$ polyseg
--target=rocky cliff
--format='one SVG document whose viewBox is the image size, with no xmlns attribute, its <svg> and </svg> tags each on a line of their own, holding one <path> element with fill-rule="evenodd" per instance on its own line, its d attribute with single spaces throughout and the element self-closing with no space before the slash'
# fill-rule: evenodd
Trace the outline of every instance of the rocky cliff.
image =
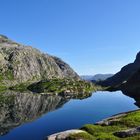
<svg viewBox="0 0 140 140">
<path fill-rule="evenodd" d="M 140 52 L 139 52 L 136 57 L 135 61 L 134 62 L 129 64 L 125 66 L 117 73 L 113 76 L 109 78 L 103 82 L 99 83 L 102 85 L 107 86 L 116 86 L 126 82 L 139 68 L 140 70 Z"/>
<path fill-rule="evenodd" d="M 40 51 L 30 46 L 26 46 L 15 42 L 11 40 L 7 37 L 2 35 L 0 35 L 0 79 L 1 83 L 10 85 L 28 82 L 38 81 L 44 79 L 59 78 L 61 79 L 66 77 L 69 78 L 79 79 L 79 76 L 73 71 L 71 67 L 60 59 L 56 57 L 46 54 L 41 53 Z"/>
<path fill-rule="evenodd" d="M 120 86 L 120 89 L 122 89 L 122 91 L 126 94 L 130 96 L 132 96 L 137 99 L 139 103 L 140 103 L 138 99 L 140 99 L 139 96 L 140 98 L 140 69 L 132 75 L 128 80 L 128 81 Z"/>
</svg>

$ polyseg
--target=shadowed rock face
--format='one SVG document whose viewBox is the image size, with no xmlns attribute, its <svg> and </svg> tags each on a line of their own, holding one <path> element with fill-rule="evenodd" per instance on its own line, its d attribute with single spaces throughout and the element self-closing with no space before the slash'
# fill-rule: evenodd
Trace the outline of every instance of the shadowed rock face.
<svg viewBox="0 0 140 140">
<path fill-rule="evenodd" d="M 122 85 L 122 89 L 125 91 L 129 91 L 127 92 L 134 94 L 134 96 L 140 96 L 140 69 L 132 75 L 125 84 Z"/>
<path fill-rule="evenodd" d="M 135 105 L 136 104 L 139 108 L 140 106 L 140 51 L 137 55 L 135 60 L 134 63 L 129 64 L 123 67 L 120 72 L 119 72 L 112 77 L 103 82 L 102 84 L 107 86 L 107 85 L 112 87 L 108 89 L 111 90 L 122 90 L 122 91 L 124 94 L 129 96 L 135 99 L 136 101 Z"/>
<path fill-rule="evenodd" d="M 0 135 L 2 135 L 6 133 L 11 129 L 24 123 L 28 121 L 31 121 L 39 117 L 43 114 L 54 110 L 60 107 L 68 101 L 70 100 L 59 96 L 55 96 L 39 95 L 35 95 L 31 93 L 5 93 L 6 96 L 14 96 L 13 100 L 8 103 L 4 104 L 1 106 L 0 107 Z"/>
<path fill-rule="evenodd" d="M 125 94 L 135 99 L 136 103 L 135 103 L 139 108 L 140 106 L 140 69 L 138 70 L 136 71 L 138 72 L 136 72 L 129 78 L 127 82 L 120 86 L 120 87 L 124 94 Z"/>
<path fill-rule="evenodd" d="M 124 92 L 122 93 L 132 98 L 136 101 L 135 104 L 137 106 L 140 108 L 140 91 L 139 93 L 127 91 L 125 90 L 121 91 Z"/>
<path fill-rule="evenodd" d="M 127 65 L 122 68 L 120 72 L 116 73 L 115 75 L 110 78 L 109 78 L 103 82 L 101 84 L 105 86 L 114 86 L 119 85 L 126 81 L 139 69 L 140 69 L 140 52 L 139 52 L 136 57 L 135 61 L 134 62 Z"/>
<path fill-rule="evenodd" d="M 7 38 L 6 36 L 0 35 L 0 80 L 5 83 L 8 84 L 13 84 L 26 82 L 33 81 L 37 81 L 43 79 L 60 78 L 66 78 L 64 77 L 70 78 L 79 79 L 79 76 L 73 71 L 71 67 L 60 59 L 59 58 L 50 56 L 51 55 L 41 53 L 40 51 L 36 49 L 29 46 L 25 46 L 21 44 L 14 42 Z"/>
</svg>

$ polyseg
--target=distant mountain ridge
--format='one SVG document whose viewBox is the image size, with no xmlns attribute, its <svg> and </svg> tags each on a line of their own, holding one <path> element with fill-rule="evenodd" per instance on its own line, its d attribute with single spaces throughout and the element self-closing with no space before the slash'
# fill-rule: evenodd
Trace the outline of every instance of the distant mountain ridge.
<svg viewBox="0 0 140 140">
<path fill-rule="evenodd" d="M 43 79 L 60 78 L 60 79 L 65 78 L 80 79 L 80 78 L 76 72 L 66 63 L 59 58 L 46 54 L 41 53 L 40 51 L 30 46 L 26 46 L 15 42 L 11 40 L 7 37 L 3 35 L 0 35 L 0 80 L 1 84 L 12 85 L 14 85 L 18 83 L 32 82 L 38 81 Z"/>
<path fill-rule="evenodd" d="M 80 75 L 81 79 L 89 81 L 91 81 L 93 77 L 93 75 L 81 75 L 81 77 Z"/>
<path fill-rule="evenodd" d="M 113 74 L 98 74 L 94 75 L 83 75 L 80 77 L 84 80 L 91 81 L 99 82 L 97 81 L 103 81 L 107 79 L 108 78 L 113 76 Z"/>
</svg>

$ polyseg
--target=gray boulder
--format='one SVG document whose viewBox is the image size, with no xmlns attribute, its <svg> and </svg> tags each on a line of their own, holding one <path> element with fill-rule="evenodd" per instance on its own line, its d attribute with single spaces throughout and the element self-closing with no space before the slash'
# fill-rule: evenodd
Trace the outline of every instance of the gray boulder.
<svg viewBox="0 0 140 140">
<path fill-rule="evenodd" d="M 137 128 L 127 129 L 129 130 L 124 130 L 119 132 L 115 132 L 114 135 L 121 138 L 124 138 L 133 136 L 137 134 L 140 134 L 140 127 L 135 127 Z"/>
</svg>

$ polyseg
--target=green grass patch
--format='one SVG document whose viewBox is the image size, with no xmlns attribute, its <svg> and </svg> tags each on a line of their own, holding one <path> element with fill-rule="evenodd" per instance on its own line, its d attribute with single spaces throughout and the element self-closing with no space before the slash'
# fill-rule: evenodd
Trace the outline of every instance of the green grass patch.
<svg viewBox="0 0 140 140">
<path fill-rule="evenodd" d="M 96 86 L 93 84 L 85 81 L 81 81 L 70 79 L 50 79 L 52 80 L 47 80 L 41 81 L 37 83 L 33 84 L 28 87 L 28 89 L 34 92 L 39 92 L 39 93 L 43 92 L 48 93 L 63 93 L 67 92 L 74 93 L 87 93 L 92 92 L 97 90 L 97 86 Z"/>
<path fill-rule="evenodd" d="M 8 105 L 14 104 L 14 100 L 15 96 L 13 95 L 8 95 L 4 93 L 0 93 L 0 107 L 3 107 L 5 104 Z"/>
<path fill-rule="evenodd" d="M 114 122 L 116 123 L 110 124 L 112 125 L 106 126 L 98 125 L 88 124 L 82 127 L 81 130 L 84 130 L 86 133 L 87 136 L 88 134 L 93 137 L 93 140 L 95 139 L 96 140 L 140 140 L 140 134 L 135 135 L 131 137 L 124 138 L 120 138 L 116 136 L 113 135 L 115 134 L 113 133 L 118 132 L 122 130 L 125 130 L 136 127 L 140 126 L 140 111 L 136 111 L 134 112 L 128 113 L 128 114 L 119 118 L 118 119 L 118 120 Z M 75 134 L 73 135 L 72 136 L 73 140 L 79 140 L 78 137 L 78 135 L 79 134 Z M 79 135 L 82 137 L 79 137 L 80 138 L 83 140 L 86 140 L 85 136 Z"/>
<path fill-rule="evenodd" d="M 140 126 L 140 111 L 138 111 L 130 113 L 125 116 L 118 122 L 116 123 L 118 124 L 126 126 L 131 128 L 134 127 Z"/>
<path fill-rule="evenodd" d="M 0 81 L 9 80 L 14 80 L 13 70 L 12 72 L 12 70 L 8 70 L 4 72 L 0 72 Z"/>
<path fill-rule="evenodd" d="M 27 91 L 29 90 L 27 88 L 29 84 L 27 83 L 23 83 L 16 85 L 8 88 L 11 90 L 18 91 L 22 92 Z"/>
<path fill-rule="evenodd" d="M 0 92 L 7 90 L 7 87 L 5 85 L 1 84 L 0 85 Z"/>
</svg>

